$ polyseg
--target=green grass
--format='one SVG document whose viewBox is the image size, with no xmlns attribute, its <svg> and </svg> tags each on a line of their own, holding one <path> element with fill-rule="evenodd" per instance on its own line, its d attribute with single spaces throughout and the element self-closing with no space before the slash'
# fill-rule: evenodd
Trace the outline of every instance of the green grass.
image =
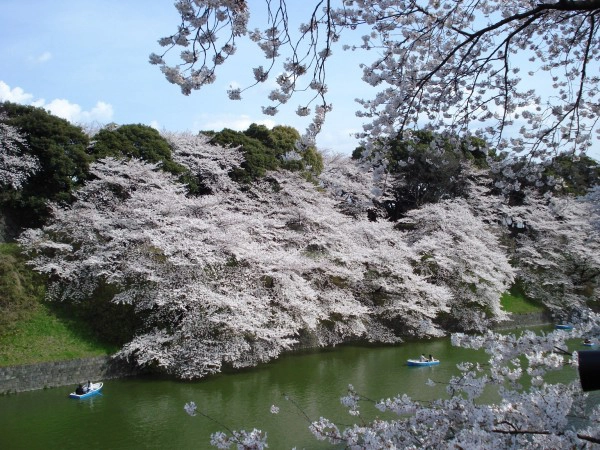
<svg viewBox="0 0 600 450">
<path fill-rule="evenodd" d="M 45 287 L 43 279 L 28 267 L 16 244 L 0 244 L 0 366 L 4 366 L 62 360 L 111 354 L 119 349 L 115 346 L 107 345 L 98 340 L 84 322 L 74 316 L 67 305 L 52 305 L 44 302 Z"/>
<path fill-rule="evenodd" d="M 32 311 L 28 317 L 20 321 L 13 326 L 9 333 L 0 336 L 0 366 L 4 366 L 73 359 L 111 354 L 117 351 L 118 347 L 103 344 L 97 341 L 91 333 L 86 330 L 84 325 L 72 320 L 62 318 L 45 305 L 40 305 Z"/>
<path fill-rule="evenodd" d="M 514 292 L 505 292 L 501 297 L 501 304 L 504 310 L 511 313 L 518 314 L 538 313 L 544 311 L 543 307 L 535 302 L 527 298 L 521 293 L 512 291 Z"/>
</svg>

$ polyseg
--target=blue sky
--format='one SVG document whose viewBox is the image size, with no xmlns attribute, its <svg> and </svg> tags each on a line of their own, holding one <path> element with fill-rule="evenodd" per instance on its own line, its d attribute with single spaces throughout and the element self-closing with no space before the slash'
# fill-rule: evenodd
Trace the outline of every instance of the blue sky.
<svg viewBox="0 0 600 450">
<path fill-rule="evenodd" d="M 293 126 L 302 132 L 310 122 L 310 117 L 299 118 L 294 112 L 301 101 L 292 99 L 276 117 L 262 115 L 261 107 L 269 103 L 266 97 L 273 86 L 259 86 L 243 94 L 243 101 L 228 100 L 226 92 L 230 85 L 247 86 L 253 82 L 252 67 L 262 64 L 260 53 L 252 42 L 243 47 L 222 67 L 215 83 L 186 97 L 181 94 L 178 87 L 167 82 L 158 68 L 148 63 L 149 53 L 162 51 L 156 40 L 174 32 L 180 20 L 172 0 L 3 0 L 0 20 L 0 99 L 41 106 L 60 116 L 77 123 L 93 122 L 126 124 L 141 123 L 172 131 L 220 130 L 225 127 L 244 129 L 253 122 L 269 125 L 282 124 Z M 361 130 L 361 120 L 354 115 L 359 106 L 353 101 L 357 97 L 370 97 L 370 88 L 360 81 L 359 55 L 339 49 L 335 55 L 336 63 L 328 72 L 329 100 L 335 105 L 317 142 L 320 148 L 349 154 L 358 143 L 350 134 Z"/>
<path fill-rule="evenodd" d="M 0 99 L 40 106 L 75 123 L 141 123 L 172 131 L 220 130 L 225 127 L 242 130 L 253 122 L 272 126 L 278 124 L 290 125 L 302 132 L 310 122 L 310 117 L 299 118 L 294 112 L 303 99 L 294 97 L 275 117 L 262 115 L 261 107 L 270 104 L 266 96 L 275 87 L 271 81 L 244 92 L 242 101 L 229 101 L 226 92 L 231 85 L 245 87 L 254 82 L 252 68 L 266 63 L 254 43 L 241 44 L 237 53 L 217 72 L 217 82 L 185 97 L 178 87 L 168 83 L 158 68 L 147 63 L 149 54 L 162 52 L 157 40 L 174 32 L 181 21 L 171 0 L 2 0 L 2 13 L 0 17 Z M 328 100 L 335 106 L 316 141 L 320 149 L 350 154 L 358 144 L 351 134 L 361 131 L 362 120 L 354 115 L 359 105 L 354 98 L 373 98 L 375 90 L 361 81 L 360 57 L 369 63 L 376 55 L 343 51 L 340 46 L 335 51 L 327 72 Z M 306 13 L 306 6 L 299 0 L 290 3 L 290 16 L 301 21 Z M 250 23 L 250 28 L 265 28 L 265 21 L 259 17 Z M 600 148 L 596 140 L 590 155 L 599 160 Z M 265 0 L 249 0 L 251 5 L 264 9 Z"/>
</svg>

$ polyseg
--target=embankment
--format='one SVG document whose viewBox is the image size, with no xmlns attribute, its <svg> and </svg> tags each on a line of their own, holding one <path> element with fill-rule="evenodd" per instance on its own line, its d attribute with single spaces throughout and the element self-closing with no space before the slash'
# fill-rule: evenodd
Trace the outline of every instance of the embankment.
<svg viewBox="0 0 600 450">
<path fill-rule="evenodd" d="M 107 355 L 99 357 L 14 366 L 0 367 L 0 394 L 14 393 L 53 387 L 78 384 L 89 380 L 94 381 L 119 378 L 136 375 L 138 373 L 135 368 L 122 361 L 116 360 Z"/>
</svg>

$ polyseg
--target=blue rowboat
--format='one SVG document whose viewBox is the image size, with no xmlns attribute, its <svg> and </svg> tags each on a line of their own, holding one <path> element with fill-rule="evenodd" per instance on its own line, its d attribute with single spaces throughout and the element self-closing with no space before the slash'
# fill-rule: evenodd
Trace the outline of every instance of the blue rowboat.
<svg viewBox="0 0 600 450">
<path fill-rule="evenodd" d="M 554 326 L 556 329 L 567 330 L 571 330 L 573 329 L 573 325 L 563 324 L 558 324 Z"/>
<path fill-rule="evenodd" d="M 586 342 L 585 340 L 582 344 L 583 346 L 587 346 L 592 347 L 598 345 L 594 342 L 590 342 L 592 341 Z"/>
<path fill-rule="evenodd" d="M 440 361 L 435 359 L 430 361 L 431 360 L 422 361 L 418 359 L 408 359 L 407 361 L 407 365 L 410 366 L 430 366 L 437 365 L 441 362 Z"/>
<path fill-rule="evenodd" d="M 75 392 L 73 392 L 69 394 L 69 398 L 76 399 L 83 399 L 91 397 L 96 395 L 99 394 L 103 386 L 103 382 L 99 382 L 97 383 L 90 383 L 90 386 L 88 391 L 82 394 L 78 394 Z"/>
</svg>

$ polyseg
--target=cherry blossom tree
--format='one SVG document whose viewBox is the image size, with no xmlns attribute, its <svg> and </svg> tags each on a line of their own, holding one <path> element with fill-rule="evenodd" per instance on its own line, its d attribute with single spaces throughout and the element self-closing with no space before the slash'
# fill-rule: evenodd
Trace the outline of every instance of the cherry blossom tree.
<svg viewBox="0 0 600 450">
<path fill-rule="evenodd" d="M 101 159 L 91 166 L 91 179 L 76 193 L 73 205 L 51 204 L 53 220 L 42 228 L 25 232 L 19 240 L 30 254 L 32 267 L 48 276 L 50 301 L 87 302 L 103 293 L 112 304 L 129 305 L 143 321 L 120 353 L 138 364 L 188 379 L 220 371 L 223 365 L 246 367 L 274 358 L 297 345 L 328 346 L 351 340 L 398 343 L 405 337 L 443 336 L 448 328 L 476 330 L 506 318 L 499 305 L 500 294 L 510 286 L 515 272 L 499 242 L 489 209 L 495 202 L 480 202 L 479 210 L 460 199 L 433 204 L 411 212 L 399 225 L 384 220 L 370 221 L 363 213 L 373 204 L 363 180 L 369 175 L 342 158 L 327 158 L 320 189 L 294 172 L 279 169 L 250 184 L 237 184 L 228 174 L 243 161 L 236 148 L 223 148 L 208 144 L 208 137 L 174 133 L 165 135 L 173 151 L 173 161 L 186 167 L 206 188 L 203 195 L 190 195 L 185 186 L 157 165 L 137 160 Z M 562 277 L 571 277 L 574 290 L 577 284 L 572 268 L 595 269 L 595 246 L 585 250 L 584 237 L 575 237 L 571 264 Z M 586 217 L 574 208 L 571 223 L 551 225 L 558 230 L 539 243 L 539 249 L 559 254 L 569 226 Z M 527 260 L 527 251 L 537 243 L 523 245 L 523 262 L 534 267 L 535 259 Z M 578 252 L 588 260 L 574 261 Z M 555 269 L 547 271 L 547 279 L 555 275 Z M 539 269 L 521 269 L 538 275 Z"/>
<path fill-rule="evenodd" d="M 510 214 L 505 217 L 521 227 L 516 239 L 515 261 L 517 265 L 519 278 L 523 280 L 526 292 L 531 297 L 539 300 L 561 318 L 567 315 L 574 309 L 579 309 L 582 305 L 598 303 L 599 298 L 598 285 L 600 273 L 599 244 L 598 233 L 594 226 L 593 214 L 588 203 L 576 200 L 570 197 L 542 199 L 530 193 L 525 204 L 521 206 L 510 208 Z"/>
<path fill-rule="evenodd" d="M 413 270 L 410 261 L 416 258 L 390 222 L 359 220 L 338 210 L 340 198 L 318 189 L 294 172 L 276 171 L 254 184 L 241 186 L 231 181 L 227 171 L 241 162 L 237 151 L 208 145 L 206 136 L 168 135 L 176 162 L 185 165 L 212 190 L 212 194 L 191 197 L 174 178 L 154 165 L 137 160 L 102 159 L 91 167 L 92 179 L 76 193 L 76 202 L 71 206 L 52 205 L 53 219 L 45 228 L 26 231 L 19 240 L 32 256 L 32 265 L 50 278 L 49 299 L 57 301 L 86 302 L 105 286 L 111 286 L 111 303 L 132 305 L 145 322 L 120 353 L 140 365 L 151 367 L 185 378 L 195 378 L 219 371 L 224 364 L 241 367 L 268 360 L 300 342 L 323 346 L 357 339 L 379 342 L 397 342 L 405 336 L 439 336 L 445 334 L 436 319 L 447 311 L 452 292 L 444 285 L 433 283 Z"/>
<path fill-rule="evenodd" d="M 14 127 L 6 123 L 6 116 L 0 113 L 0 186 L 16 190 L 20 189 L 27 178 L 38 170 L 40 166 L 38 158 L 27 153 L 28 145 L 25 137 Z"/>
<path fill-rule="evenodd" d="M 459 329 L 475 331 L 486 331 L 493 322 L 498 322 L 506 319 L 506 314 L 501 310 L 500 297 L 511 285 L 514 279 L 515 272 L 509 263 L 506 252 L 499 244 L 498 231 L 488 226 L 472 213 L 466 201 L 459 199 L 427 205 L 419 209 L 411 210 L 400 223 L 411 230 L 407 232 L 407 240 L 418 257 L 412 261 L 413 266 L 432 283 L 448 286 L 452 292 L 452 299 L 449 304 L 453 324 Z"/>
<path fill-rule="evenodd" d="M 380 175 L 376 183 L 373 183 L 375 172 L 372 166 L 366 166 L 358 164 L 346 155 L 328 152 L 324 156 L 324 169 L 319 177 L 320 186 L 324 188 L 339 201 L 338 208 L 346 213 L 356 218 L 363 217 L 371 211 L 375 211 L 380 208 L 379 204 L 385 197 L 385 184 Z M 374 201 L 375 197 L 379 200 Z"/>
<path fill-rule="evenodd" d="M 309 140 L 318 132 L 331 105 L 327 101 L 326 68 L 336 46 L 355 51 L 374 50 L 371 63 L 363 63 L 363 82 L 381 89 L 375 98 L 358 100 L 363 109 L 358 114 L 368 120 L 363 135 L 367 150 L 383 136 L 393 137 L 418 124 L 428 123 L 431 128 L 479 134 L 496 148 L 542 158 L 567 146 L 573 154 L 585 151 L 598 131 L 599 29 L 600 0 L 561 0 L 506 2 L 499 0 L 474 1 L 470 0 L 449 1 L 427 0 L 383 1 L 346 0 L 335 2 L 314 1 L 306 5 L 306 15 L 295 25 L 288 10 L 292 5 L 284 0 L 277 2 L 265 1 L 266 21 L 261 28 L 250 29 L 250 19 L 258 7 L 243 0 L 178 0 L 175 4 L 182 20 L 175 33 L 159 40 L 164 52 L 150 55 L 150 62 L 159 66 L 169 81 L 180 86 L 185 95 L 215 81 L 219 66 L 234 56 L 239 39 L 250 38 L 264 53 L 266 63 L 253 68 L 253 86 L 274 77 L 278 87 L 269 94 L 271 105 L 262 107 L 264 113 L 273 115 L 298 92 L 309 89 L 315 96 L 296 110 L 299 115 L 310 114 L 310 103 L 318 103 L 306 136 Z M 168 58 L 178 48 L 182 48 L 178 63 L 169 63 Z M 231 88 L 229 98 L 240 99 L 244 89 Z"/>
<path fill-rule="evenodd" d="M 515 269 L 516 280 L 523 288 L 526 295 L 542 304 L 561 321 L 574 311 L 586 305 L 596 305 L 598 300 L 598 247 L 599 243 L 597 198 L 593 187 L 585 197 L 575 197 L 558 188 L 553 194 L 547 190 L 548 186 L 534 183 L 528 186 L 524 183 L 519 189 L 504 195 L 494 186 L 495 176 L 481 170 L 470 174 L 468 202 L 472 211 L 486 223 L 495 226 L 509 258 Z"/>
</svg>

